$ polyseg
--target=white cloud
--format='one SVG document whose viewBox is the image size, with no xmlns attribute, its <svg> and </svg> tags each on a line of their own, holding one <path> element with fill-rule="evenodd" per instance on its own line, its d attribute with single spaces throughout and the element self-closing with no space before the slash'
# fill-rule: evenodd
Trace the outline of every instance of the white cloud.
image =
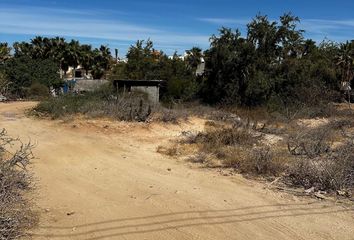
<svg viewBox="0 0 354 240">
<path fill-rule="evenodd" d="M 300 26 L 304 28 L 306 30 L 310 32 L 317 33 L 326 33 L 336 30 L 334 31 L 346 30 L 350 30 L 352 31 L 348 33 L 354 34 L 354 20 L 335 20 L 315 19 L 303 19 L 305 20 L 301 20 Z"/>
<path fill-rule="evenodd" d="M 241 19 L 223 18 L 198 18 L 199 21 L 205 22 L 217 25 L 225 25 L 229 24 L 242 25 L 246 25 L 251 21 L 248 19 Z"/>
<path fill-rule="evenodd" d="M 36 7 L 24 8 L 0 8 L 0 33 L 13 34 L 38 35 L 53 36 L 60 36 L 93 39 L 99 39 L 113 41 L 124 41 L 131 42 L 140 39 L 146 39 L 151 38 L 157 46 L 178 46 L 183 47 L 195 45 L 207 46 L 209 37 L 204 35 L 192 34 L 191 35 L 182 33 L 165 31 L 158 26 L 151 27 L 139 24 L 124 21 L 107 19 L 106 15 L 112 14 L 112 11 L 98 10 L 99 11 L 83 10 L 59 9 L 53 9 Z M 115 16 L 120 15 L 115 12 Z"/>
</svg>

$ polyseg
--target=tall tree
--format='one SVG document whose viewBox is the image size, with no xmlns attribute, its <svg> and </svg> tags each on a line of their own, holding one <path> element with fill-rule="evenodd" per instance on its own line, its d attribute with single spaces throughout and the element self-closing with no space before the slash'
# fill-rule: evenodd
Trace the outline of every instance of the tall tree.
<svg viewBox="0 0 354 240">
<path fill-rule="evenodd" d="M 42 60 L 35 60 L 27 56 L 21 56 L 23 57 L 12 58 L 5 62 L 5 72 L 7 76 L 10 83 L 9 87 L 12 94 L 16 95 L 20 97 L 25 97 L 28 92 L 29 88 L 35 83 L 40 84 L 47 87 L 49 94 L 49 88 L 52 87 L 56 88 L 60 87 L 62 83 L 59 77 L 58 69 L 56 64 L 50 59 Z"/>
<path fill-rule="evenodd" d="M 11 57 L 11 49 L 8 45 L 7 43 L 0 43 L 0 64 L 2 64 L 8 59 Z"/>
<path fill-rule="evenodd" d="M 345 82 L 351 82 L 354 76 L 354 40 L 350 42 L 342 43 L 340 46 L 339 52 L 336 58 L 337 65 L 341 68 L 342 74 L 342 81 Z"/>
<path fill-rule="evenodd" d="M 110 50 L 108 47 L 101 45 L 99 49 L 96 48 L 93 52 L 93 59 L 92 74 L 95 79 L 99 79 L 103 77 L 106 71 L 109 70 L 110 66 L 111 58 L 112 58 Z"/>
<path fill-rule="evenodd" d="M 348 95 L 348 104 L 350 109 L 350 104 L 351 100 L 350 97 L 351 93 L 350 89 L 352 80 L 353 80 L 354 74 L 354 39 L 353 41 L 344 43 L 341 44 L 339 50 L 337 57 L 336 55 L 336 60 L 337 66 L 339 66 L 341 70 L 342 82 L 346 82 L 348 85 L 347 91 Z"/>
<path fill-rule="evenodd" d="M 131 46 L 128 51 L 127 56 L 128 62 L 126 68 L 129 75 L 129 78 L 134 79 L 142 80 L 143 79 L 148 79 L 149 73 L 152 69 L 155 62 L 153 52 L 155 51 L 153 46 L 153 42 L 150 40 L 145 41 L 141 40 L 142 41 L 137 41 L 136 44 Z"/>
<path fill-rule="evenodd" d="M 80 63 L 83 69 L 85 70 L 86 74 L 87 75 L 90 70 L 92 70 L 93 65 L 94 61 L 94 56 L 93 54 L 91 45 L 83 45 L 81 46 L 80 55 Z"/>
<path fill-rule="evenodd" d="M 195 70 L 201 63 L 203 54 L 202 53 L 202 49 L 197 47 L 193 47 L 192 49 L 186 51 L 186 55 L 187 54 L 185 61 L 186 60 L 188 65 L 190 68 Z"/>
</svg>

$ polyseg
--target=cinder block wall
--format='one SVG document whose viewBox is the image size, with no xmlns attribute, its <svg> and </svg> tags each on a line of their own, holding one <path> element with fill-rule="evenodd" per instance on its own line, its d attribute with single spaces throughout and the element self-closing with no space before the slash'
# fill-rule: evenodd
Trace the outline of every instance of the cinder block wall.
<svg viewBox="0 0 354 240">
<path fill-rule="evenodd" d="M 155 105 L 159 103 L 159 87 L 153 86 L 135 86 L 130 88 L 132 92 L 135 91 L 143 92 L 147 94 L 150 101 Z"/>
<path fill-rule="evenodd" d="M 107 80 L 95 80 L 79 79 L 81 80 L 76 80 L 76 82 L 73 90 L 76 91 L 93 91 L 97 89 L 103 85 L 107 84 L 110 82 Z"/>
</svg>

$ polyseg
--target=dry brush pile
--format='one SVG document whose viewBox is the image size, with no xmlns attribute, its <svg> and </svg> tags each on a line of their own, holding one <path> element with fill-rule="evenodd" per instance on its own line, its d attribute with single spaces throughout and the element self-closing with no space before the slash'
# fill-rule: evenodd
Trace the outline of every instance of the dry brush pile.
<svg viewBox="0 0 354 240">
<path fill-rule="evenodd" d="M 0 240 L 8 240 L 21 238 L 27 235 L 26 232 L 36 224 L 37 220 L 36 215 L 31 210 L 32 205 L 30 200 L 29 193 L 33 188 L 33 180 L 31 175 L 27 169 L 31 159 L 33 158 L 32 151 L 33 145 L 29 143 L 24 145 L 20 140 L 8 136 L 5 130 L 0 131 Z"/>
</svg>

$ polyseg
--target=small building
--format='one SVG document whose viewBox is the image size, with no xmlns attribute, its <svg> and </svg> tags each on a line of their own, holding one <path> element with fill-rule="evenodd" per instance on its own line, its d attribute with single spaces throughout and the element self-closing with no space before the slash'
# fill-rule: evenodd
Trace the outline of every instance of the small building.
<svg viewBox="0 0 354 240">
<path fill-rule="evenodd" d="M 70 66 L 68 69 L 68 71 L 64 74 L 63 78 L 67 80 L 78 79 L 93 79 L 91 72 L 92 71 L 86 71 L 80 64 L 78 67 L 74 69 L 74 68 Z"/>
<path fill-rule="evenodd" d="M 113 83 L 115 88 L 124 92 L 142 92 L 147 94 L 148 98 L 153 104 L 157 104 L 159 103 L 160 91 L 160 87 L 163 82 L 163 80 L 114 80 Z"/>
<path fill-rule="evenodd" d="M 196 71 L 196 76 L 203 76 L 203 75 L 205 72 L 206 64 L 204 58 L 201 58 L 201 60 L 200 64 L 198 64 Z"/>
</svg>

